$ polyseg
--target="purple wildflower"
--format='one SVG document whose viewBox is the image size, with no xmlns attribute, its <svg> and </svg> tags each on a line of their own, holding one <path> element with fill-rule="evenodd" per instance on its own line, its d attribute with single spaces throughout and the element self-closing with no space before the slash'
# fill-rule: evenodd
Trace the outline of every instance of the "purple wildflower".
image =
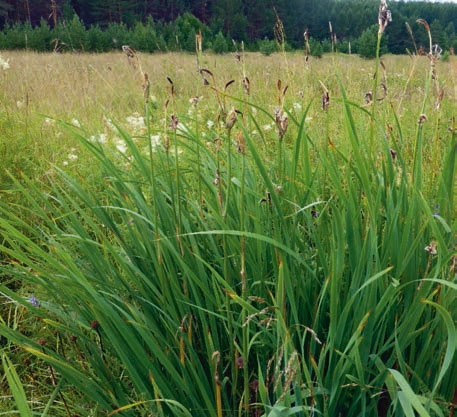
<svg viewBox="0 0 457 417">
<path fill-rule="evenodd" d="M 28 300 L 31 304 L 31 305 L 35 307 L 39 307 L 40 305 L 40 304 L 37 298 L 33 295 L 31 295 L 28 299 Z"/>
</svg>

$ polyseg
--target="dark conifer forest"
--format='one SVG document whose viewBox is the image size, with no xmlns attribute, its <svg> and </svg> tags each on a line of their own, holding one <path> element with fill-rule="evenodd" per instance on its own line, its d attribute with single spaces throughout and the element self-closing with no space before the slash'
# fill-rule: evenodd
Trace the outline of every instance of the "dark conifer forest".
<svg viewBox="0 0 457 417">
<path fill-rule="evenodd" d="M 309 35 L 312 54 L 317 55 L 335 48 L 342 53 L 365 51 L 364 46 L 374 38 L 377 23 L 378 3 L 374 0 L 151 0 L 0 0 L 0 49 L 63 50 L 77 50 L 100 52 L 119 48 L 124 42 L 144 51 L 192 51 L 195 47 L 195 34 L 201 31 L 204 39 L 204 47 L 218 53 L 231 51 L 242 40 L 247 50 L 259 50 L 267 54 L 275 50 L 275 25 L 282 22 L 287 48 L 294 49 L 303 48 L 305 30 Z M 416 19 L 425 19 L 430 26 L 434 44 L 438 44 L 442 50 L 452 53 L 457 46 L 456 28 L 457 22 L 457 4 L 449 3 L 411 2 L 400 1 L 388 3 L 393 19 L 384 38 L 383 52 L 402 54 L 408 51 L 414 52 L 429 47 L 428 36 Z"/>
</svg>

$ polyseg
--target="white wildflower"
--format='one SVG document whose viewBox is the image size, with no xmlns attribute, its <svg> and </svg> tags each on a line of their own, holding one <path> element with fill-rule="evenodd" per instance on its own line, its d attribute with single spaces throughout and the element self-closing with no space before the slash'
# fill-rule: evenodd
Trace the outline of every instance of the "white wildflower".
<svg viewBox="0 0 457 417">
<path fill-rule="evenodd" d="M 140 116 L 138 113 L 134 113 L 132 116 L 128 116 L 126 119 L 127 122 L 132 129 L 135 134 L 143 132 L 146 128 L 144 117 Z"/>
<path fill-rule="evenodd" d="M 273 127 L 272 124 L 266 124 L 262 126 L 262 128 L 264 131 L 268 131 L 272 130 Z"/>
<path fill-rule="evenodd" d="M 296 111 L 300 111 L 302 108 L 301 104 L 297 102 L 294 102 L 293 105 L 294 110 Z"/>
<path fill-rule="evenodd" d="M 209 129 L 210 129 L 214 126 L 214 122 L 211 120 L 207 120 L 206 124 L 208 128 Z"/>
<path fill-rule="evenodd" d="M 74 118 L 73 118 L 71 122 L 72 125 L 78 128 L 82 127 L 81 126 L 81 125 L 78 119 Z"/>
<path fill-rule="evenodd" d="M 107 136 L 105 133 L 101 133 L 97 135 L 94 135 L 90 136 L 89 141 L 98 143 L 103 144 L 105 144 L 107 141 Z"/>
<path fill-rule="evenodd" d="M 8 59 L 4 59 L 0 54 L 0 68 L 4 71 L 8 70 L 10 67 L 9 61 Z"/>
<path fill-rule="evenodd" d="M 71 161 L 76 161 L 78 159 L 78 155 L 74 152 L 76 152 L 76 149 L 71 147 L 70 152 L 67 156 L 67 158 Z"/>
<path fill-rule="evenodd" d="M 127 145 L 123 142 L 122 141 L 118 141 L 116 145 L 117 150 L 122 153 L 126 153 L 127 149 Z"/>
<path fill-rule="evenodd" d="M 177 126 L 177 130 L 183 133 L 190 134 L 190 132 L 188 126 L 184 125 L 183 123 L 179 122 Z"/>
<path fill-rule="evenodd" d="M 156 147 L 160 145 L 160 135 L 152 135 L 150 138 L 152 147 Z"/>
</svg>

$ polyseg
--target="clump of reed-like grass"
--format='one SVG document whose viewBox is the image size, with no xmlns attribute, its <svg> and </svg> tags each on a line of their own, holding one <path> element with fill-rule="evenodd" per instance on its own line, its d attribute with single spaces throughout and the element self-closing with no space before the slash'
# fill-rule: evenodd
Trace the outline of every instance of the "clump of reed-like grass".
<svg viewBox="0 0 457 417">
<path fill-rule="evenodd" d="M 101 168 L 103 179 L 95 194 L 79 177 L 55 167 L 53 181 L 41 181 L 14 172 L 10 180 L 23 202 L 20 213 L 5 202 L 0 202 L 3 298 L 36 320 L 37 331 L 31 336 L 4 319 L 0 331 L 11 347 L 19 346 L 51 367 L 56 381 L 55 395 L 64 395 L 67 384 L 80 390 L 100 415 L 162 415 L 197 416 L 298 414 L 303 415 L 444 415 L 452 405 L 457 373 L 455 361 L 455 250 L 452 232 L 456 136 L 452 130 L 431 163 L 422 150 L 422 137 L 434 134 L 429 124 L 438 122 L 434 114 L 418 125 L 416 113 L 403 120 L 380 100 L 371 112 L 353 102 L 341 79 L 326 77 L 311 91 L 318 101 L 300 110 L 289 110 L 291 90 L 275 80 L 270 82 L 270 94 L 257 101 L 259 80 L 249 72 L 249 95 L 245 87 L 248 69 L 243 51 L 237 75 L 227 77 L 218 70 L 199 68 L 195 81 L 208 80 L 190 115 L 179 108 L 180 77 L 170 74 L 149 86 L 153 94 L 163 89 L 163 115 L 144 102 L 146 130 L 135 136 L 120 127 L 114 129 L 125 145 L 122 149 L 89 139 L 79 127 L 70 130 Z M 3 364 L 18 405 L 26 402 L 12 363 L 4 355 Z M 321 110 L 318 90 L 323 88 L 328 104 Z M 13 289 L 14 282 L 25 283 L 31 294 Z M 68 404 L 69 413 L 84 413 L 79 404 Z M 151 135 L 159 134 L 163 141 L 153 149 Z M 217 86 L 222 76 L 229 80 L 222 89 Z M 428 113 L 430 97 L 422 97 Z M 264 128 L 266 121 L 278 131 Z M 437 161 L 443 169 L 434 173 Z"/>
</svg>

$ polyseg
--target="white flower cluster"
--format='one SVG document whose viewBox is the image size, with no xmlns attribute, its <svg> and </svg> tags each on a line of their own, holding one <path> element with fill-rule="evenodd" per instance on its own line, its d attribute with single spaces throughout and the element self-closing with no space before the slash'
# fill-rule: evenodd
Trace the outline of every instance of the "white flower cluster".
<svg viewBox="0 0 457 417">
<path fill-rule="evenodd" d="M 4 71 L 8 70 L 10 67 L 9 60 L 2 57 L 2 55 L 0 55 L 0 68 Z"/>
<path fill-rule="evenodd" d="M 132 130 L 134 135 L 135 134 L 140 134 L 145 132 L 146 126 L 144 118 L 137 113 L 135 113 L 132 115 L 127 117 L 126 120 L 129 126 Z"/>
</svg>

